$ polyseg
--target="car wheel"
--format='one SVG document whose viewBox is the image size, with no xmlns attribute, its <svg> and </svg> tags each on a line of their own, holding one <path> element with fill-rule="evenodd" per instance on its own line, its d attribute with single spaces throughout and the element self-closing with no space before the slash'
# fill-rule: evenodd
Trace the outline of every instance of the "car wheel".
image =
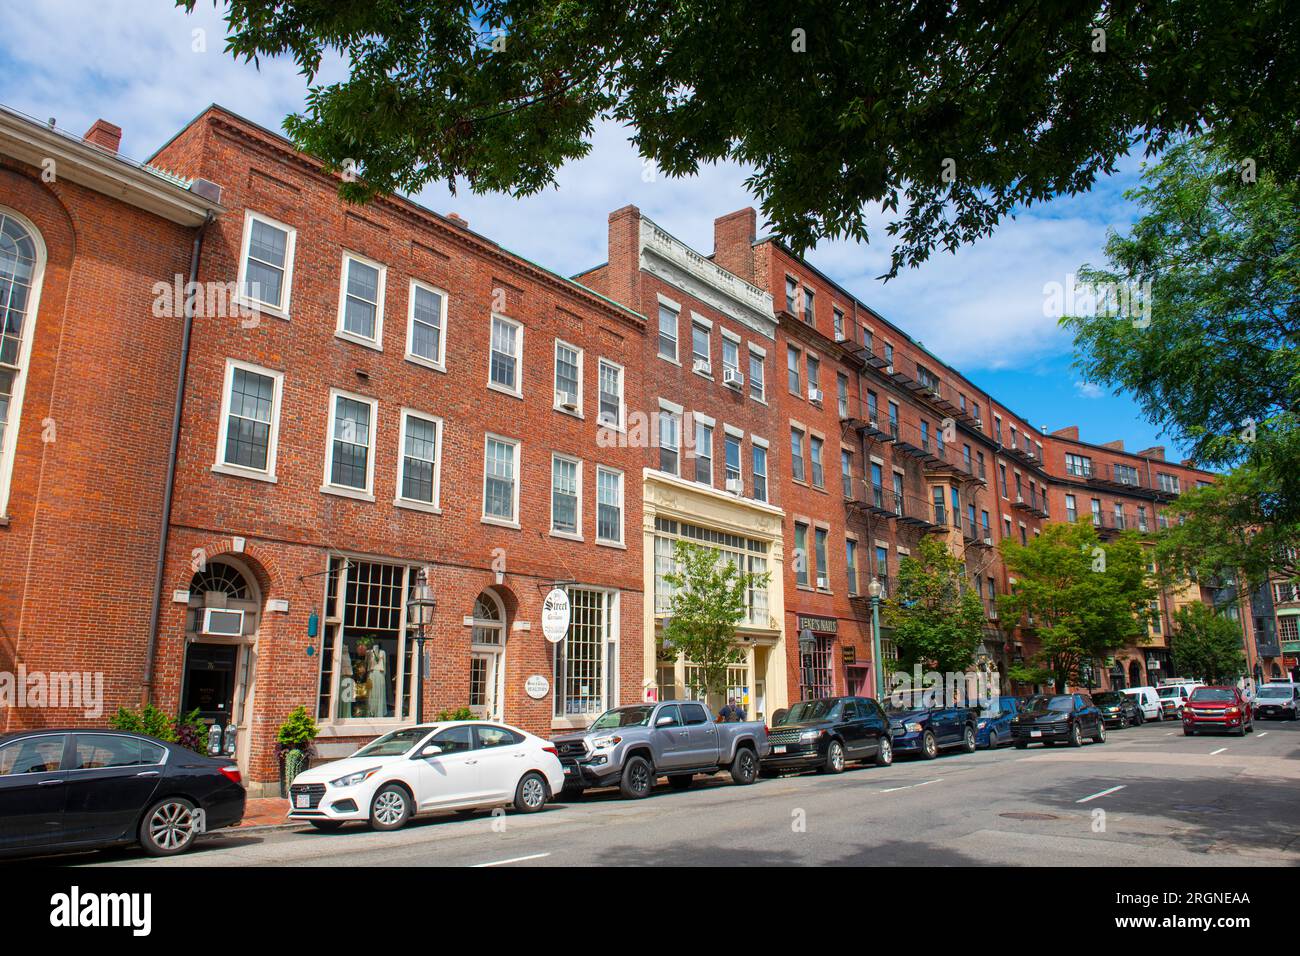
<svg viewBox="0 0 1300 956">
<path fill-rule="evenodd" d="M 893 760 L 892 741 L 887 737 L 881 737 L 875 760 L 876 766 L 887 767 L 892 765 Z"/>
<path fill-rule="evenodd" d="M 331 820 L 313 820 L 309 821 L 314 828 L 322 832 L 334 832 L 340 829 L 343 825 L 343 821 Z"/>
<path fill-rule="evenodd" d="M 1096 743 L 1104 743 L 1106 740 L 1106 729 L 1103 723 L 1099 721 L 1096 734 L 1093 735 L 1092 740 Z"/>
<path fill-rule="evenodd" d="M 738 785 L 750 785 L 756 780 L 758 771 L 758 760 L 754 751 L 750 747 L 742 746 L 737 752 L 730 766 L 729 771 L 734 783 Z"/>
<path fill-rule="evenodd" d="M 1184 736 L 1194 736 L 1194 732 L 1188 728 L 1184 727 L 1183 734 L 1184 732 Z"/>
<path fill-rule="evenodd" d="M 1076 721 L 1072 726 L 1069 737 L 1069 745 L 1072 747 L 1078 747 L 1082 746 L 1082 737 L 1079 725 Z"/>
<path fill-rule="evenodd" d="M 1246 733 L 1246 728 L 1244 723 L 1235 730 L 1234 735 L 1240 737 L 1245 737 Z"/>
<path fill-rule="evenodd" d="M 683 791 L 689 789 L 693 782 L 693 775 L 677 775 L 668 777 L 668 781 L 673 790 Z"/>
<path fill-rule="evenodd" d="M 1140 710 L 1135 713 L 1135 722 L 1136 726 L 1142 726 L 1145 722 L 1145 714 Z"/>
<path fill-rule="evenodd" d="M 938 748 L 937 741 L 932 731 L 926 730 L 923 735 L 921 751 L 922 758 L 927 760 L 934 759 L 938 754 Z"/>
<path fill-rule="evenodd" d="M 517 787 L 513 803 L 515 809 L 521 813 L 529 813 L 536 812 L 544 808 L 550 796 L 548 784 L 543 776 L 535 771 L 530 771 L 521 778 Z"/>
<path fill-rule="evenodd" d="M 963 737 L 963 749 L 965 753 L 972 753 L 976 751 L 975 730 L 968 725 L 965 729 Z"/>
<path fill-rule="evenodd" d="M 839 774 L 845 769 L 845 754 L 843 744 L 837 740 L 831 740 L 828 747 L 826 760 L 820 770 L 824 773 Z"/>
<path fill-rule="evenodd" d="M 372 800 L 370 815 L 370 825 L 372 829 L 382 831 L 391 831 L 399 829 L 408 822 L 412 814 L 411 800 L 406 790 L 398 784 L 386 784 L 376 793 Z"/>
<path fill-rule="evenodd" d="M 195 804 L 186 798 L 172 797 L 156 803 L 145 813 L 139 829 L 139 842 L 146 853 L 151 856 L 169 856 L 181 853 L 189 849 L 199 831 Z"/>
<path fill-rule="evenodd" d="M 988 736 L 988 746 L 990 750 L 996 750 L 999 746 L 999 738 L 997 732 L 994 730 L 990 730 Z"/>
<path fill-rule="evenodd" d="M 653 770 L 649 761 L 640 756 L 633 756 L 627 761 L 620 782 L 620 790 L 623 797 L 630 799 L 640 799 L 648 796 L 651 791 L 654 780 Z"/>
<path fill-rule="evenodd" d="M 1121 713 L 1118 724 L 1118 729 L 1127 729 L 1129 725 L 1129 719 L 1127 714 Z"/>
</svg>

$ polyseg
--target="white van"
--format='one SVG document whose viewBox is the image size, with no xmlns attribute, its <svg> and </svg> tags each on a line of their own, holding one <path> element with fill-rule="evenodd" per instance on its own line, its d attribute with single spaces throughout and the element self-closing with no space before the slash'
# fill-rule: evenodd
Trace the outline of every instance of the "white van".
<svg viewBox="0 0 1300 956">
<path fill-rule="evenodd" d="M 1181 716 L 1184 706 L 1194 690 L 1203 685 L 1200 681 L 1189 681 L 1167 682 L 1162 684 L 1157 691 L 1160 697 L 1165 717 L 1176 716 Z"/>
<path fill-rule="evenodd" d="M 1144 720 L 1160 721 L 1163 717 L 1161 703 L 1156 688 L 1149 686 L 1124 688 L 1123 693 L 1134 697 L 1137 704 L 1143 715 Z"/>
</svg>

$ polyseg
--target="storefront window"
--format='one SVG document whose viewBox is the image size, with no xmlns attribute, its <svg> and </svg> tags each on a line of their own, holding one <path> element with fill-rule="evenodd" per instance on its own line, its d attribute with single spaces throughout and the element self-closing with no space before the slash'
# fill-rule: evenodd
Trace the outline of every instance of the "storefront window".
<svg viewBox="0 0 1300 956">
<path fill-rule="evenodd" d="M 805 699 L 814 699 L 831 696 L 833 692 L 832 687 L 832 644 L 829 638 L 819 636 L 815 638 L 815 646 L 810 653 L 801 653 L 802 677 Z"/>
<path fill-rule="evenodd" d="M 612 637 L 612 621 L 616 597 L 609 592 L 576 588 L 569 588 L 571 614 L 568 634 L 554 648 L 555 717 L 595 716 L 616 703 L 613 677 L 617 668 L 617 649 Z"/>
</svg>

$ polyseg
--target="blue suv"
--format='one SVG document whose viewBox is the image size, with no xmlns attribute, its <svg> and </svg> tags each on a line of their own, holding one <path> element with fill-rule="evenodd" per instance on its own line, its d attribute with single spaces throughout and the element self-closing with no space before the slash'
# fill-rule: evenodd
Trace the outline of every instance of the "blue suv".
<svg viewBox="0 0 1300 956">
<path fill-rule="evenodd" d="M 1011 721 L 1021 711 L 1021 699 L 1013 697 L 994 697 L 988 707 L 982 707 L 976 725 L 976 743 L 979 748 L 995 749 L 1004 744 L 1012 743 Z"/>
</svg>

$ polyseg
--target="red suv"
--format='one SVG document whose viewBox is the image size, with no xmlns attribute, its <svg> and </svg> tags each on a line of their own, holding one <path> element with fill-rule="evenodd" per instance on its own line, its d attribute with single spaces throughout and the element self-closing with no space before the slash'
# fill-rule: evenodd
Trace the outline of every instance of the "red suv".
<svg viewBox="0 0 1300 956">
<path fill-rule="evenodd" d="M 1195 688 L 1183 709 L 1182 717 L 1184 734 L 1189 736 L 1202 732 L 1225 732 L 1243 736 L 1248 732 L 1253 732 L 1253 711 L 1250 703 L 1235 686 L 1211 685 Z"/>
</svg>

